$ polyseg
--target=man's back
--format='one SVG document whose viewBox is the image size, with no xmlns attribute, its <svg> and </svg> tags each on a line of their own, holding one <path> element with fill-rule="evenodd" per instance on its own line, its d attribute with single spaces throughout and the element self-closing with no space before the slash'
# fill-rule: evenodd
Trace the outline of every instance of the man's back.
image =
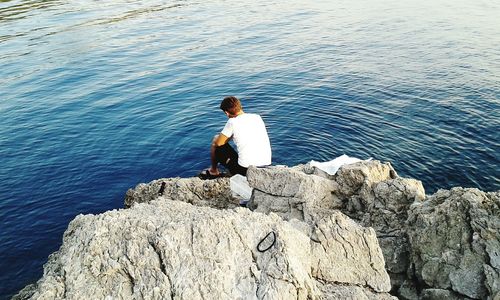
<svg viewBox="0 0 500 300">
<path fill-rule="evenodd" d="M 238 164 L 244 167 L 252 166 L 263 166 L 271 164 L 271 148 L 269 139 L 265 125 L 262 119 L 259 115 L 250 113 L 244 113 L 233 118 L 230 118 L 221 133 L 228 137 L 232 137 L 238 152 Z"/>
</svg>

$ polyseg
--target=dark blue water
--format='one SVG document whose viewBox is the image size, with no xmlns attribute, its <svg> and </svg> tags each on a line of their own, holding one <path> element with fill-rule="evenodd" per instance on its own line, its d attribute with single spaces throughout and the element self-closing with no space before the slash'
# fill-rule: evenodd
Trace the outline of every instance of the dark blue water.
<svg viewBox="0 0 500 300">
<path fill-rule="evenodd" d="M 260 113 L 267 124 L 273 148 L 273 163 L 293 165 L 311 160 L 330 160 L 341 154 L 390 161 L 401 175 L 422 180 L 428 194 L 454 186 L 475 187 L 488 191 L 499 190 L 500 134 L 500 3 L 496 1 L 336 1 L 267 1 L 263 4 L 241 1 L 9 1 L 0 1 L 0 298 L 6 298 L 40 277 L 48 255 L 60 247 L 63 231 L 77 214 L 98 213 L 123 206 L 123 198 L 127 189 L 160 177 L 192 176 L 209 164 L 209 144 L 214 134 L 221 130 L 227 117 L 217 108 L 224 95 L 235 95 L 241 98 L 246 111 Z"/>
</svg>

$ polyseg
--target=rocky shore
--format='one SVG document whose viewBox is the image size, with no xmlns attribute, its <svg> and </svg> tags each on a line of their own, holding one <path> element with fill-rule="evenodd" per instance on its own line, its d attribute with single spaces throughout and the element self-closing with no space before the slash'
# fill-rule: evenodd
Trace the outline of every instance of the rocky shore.
<svg viewBox="0 0 500 300">
<path fill-rule="evenodd" d="M 500 300 L 500 192 L 483 192 L 477 189 L 455 188 L 426 195 L 421 181 L 400 177 L 388 162 L 371 161 L 345 165 L 333 177 L 310 165 L 290 167 L 249 168 L 247 179 L 254 192 L 246 208 L 241 207 L 229 189 L 229 178 L 203 181 L 197 178 L 170 178 L 139 185 L 126 193 L 124 209 L 110 211 L 99 215 L 79 215 L 70 223 L 64 235 L 61 249 L 50 256 L 41 279 L 18 293 L 13 299 L 483 299 Z"/>
</svg>

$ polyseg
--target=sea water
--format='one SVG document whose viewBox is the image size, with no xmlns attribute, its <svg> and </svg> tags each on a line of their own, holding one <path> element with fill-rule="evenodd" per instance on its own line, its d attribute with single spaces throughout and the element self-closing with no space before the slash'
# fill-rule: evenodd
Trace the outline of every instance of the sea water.
<svg viewBox="0 0 500 300">
<path fill-rule="evenodd" d="M 499 190 L 500 71 L 500 1 L 415 0 L 285 1 L 122 1 L 5 0 L 0 2 L 0 268 L 0 298 L 7 298 L 42 275 L 42 267 L 49 254 L 57 250 L 68 223 L 78 214 L 94 214 L 122 207 L 125 191 L 139 183 L 163 177 L 192 176 L 209 165 L 209 145 L 213 136 L 222 129 L 227 117 L 217 108 L 224 95 L 241 97 L 245 111 L 261 114 L 267 125 L 273 149 L 273 163 L 293 165 L 310 161 L 327 161 L 344 154 L 363 159 L 370 158 L 391 162 L 400 175 L 422 180 L 427 193 L 456 186 L 475 187 L 487 191 Z"/>
</svg>

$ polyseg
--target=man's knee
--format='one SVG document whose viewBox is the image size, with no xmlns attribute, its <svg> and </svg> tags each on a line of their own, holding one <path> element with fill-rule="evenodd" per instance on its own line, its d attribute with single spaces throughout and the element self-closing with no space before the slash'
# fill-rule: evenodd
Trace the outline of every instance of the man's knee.
<svg viewBox="0 0 500 300">
<path fill-rule="evenodd" d="M 225 165 L 229 163 L 231 160 L 235 160 L 237 163 L 238 157 L 238 156 L 236 152 L 228 143 L 225 144 L 215 148 L 215 157 L 217 161 Z"/>
</svg>

